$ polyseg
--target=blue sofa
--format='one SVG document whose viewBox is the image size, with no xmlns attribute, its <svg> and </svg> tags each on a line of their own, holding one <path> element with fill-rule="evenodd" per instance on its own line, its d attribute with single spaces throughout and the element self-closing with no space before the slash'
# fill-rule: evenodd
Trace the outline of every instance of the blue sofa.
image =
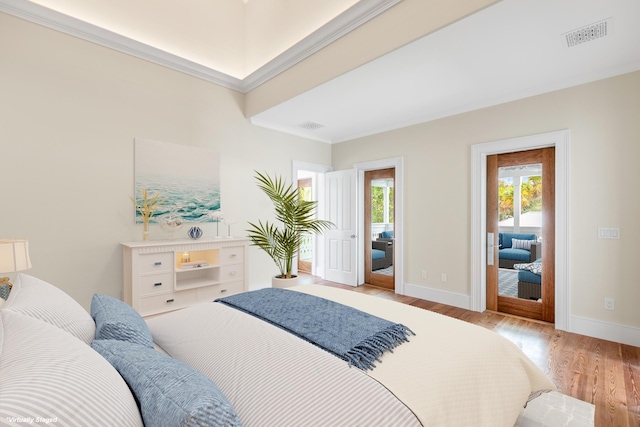
<svg viewBox="0 0 640 427">
<path fill-rule="evenodd" d="M 537 237 L 535 234 L 521 233 L 499 233 L 499 267 L 513 269 L 515 264 L 520 263 L 530 263 L 542 257 L 541 248 L 541 243 L 537 241 Z M 530 241 L 530 249 L 513 248 L 512 245 L 513 239 L 528 241 Z"/>
</svg>

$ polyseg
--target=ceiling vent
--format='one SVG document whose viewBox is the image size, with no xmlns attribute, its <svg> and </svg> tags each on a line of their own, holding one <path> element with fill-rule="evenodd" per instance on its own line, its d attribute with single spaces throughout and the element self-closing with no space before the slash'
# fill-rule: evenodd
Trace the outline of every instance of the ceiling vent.
<svg viewBox="0 0 640 427">
<path fill-rule="evenodd" d="M 601 38 L 611 35 L 613 30 L 612 18 L 607 18 L 607 19 L 573 30 L 562 35 L 565 41 L 565 47 L 569 48 L 576 46 Z"/>
<path fill-rule="evenodd" d="M 312 131 L 325 127 L 325 125 L 311 121 L 307 121 L 298 125 L 297 126 L 304 129 Z"/>
</svg>

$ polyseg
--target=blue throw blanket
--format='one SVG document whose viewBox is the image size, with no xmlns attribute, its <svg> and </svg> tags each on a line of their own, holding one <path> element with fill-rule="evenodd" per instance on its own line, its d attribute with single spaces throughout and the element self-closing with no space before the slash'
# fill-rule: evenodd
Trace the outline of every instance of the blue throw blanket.
<svg viewBox="0 0 640 427">
<path fill-rule="evenodd" d="M 407 341 L 409 333 L 416 335 L 410 329 L 401 324 L 396 324 L 345 305 L 322 298 L 300 292 L 275 288 L 268 288 L 234 295 L 216 300 L 273 324 L 329 352 L 361 369 L 374 369 L 374 361 L 381 362 L 380 357 L 386 350 L 390 351 L 397 346 Z"/>
</svg>

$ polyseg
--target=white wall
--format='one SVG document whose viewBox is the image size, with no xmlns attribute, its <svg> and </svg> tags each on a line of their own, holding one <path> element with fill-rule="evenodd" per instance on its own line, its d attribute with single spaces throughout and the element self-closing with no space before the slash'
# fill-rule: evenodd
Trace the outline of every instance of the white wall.
<svg viewBox="0 0 640 427">
<path fill-rule="evenodd" d="M 569 208 L 570 240 L 570 314 L 576 323 L 595 325 L 599 322 L 606 326 L 631 327 L 630 332 L 640 338 L 640 312 L 637 308 L 640 295 L 636 265 L 640 252 L 637 242 L 640 237 L 640 200 L 633 191 L 640 178 L 640 143 L 640 71 L 572 88 L 335 145 L 332 154 L 332 164 L 335 170 L 347 169 L 357 162 L 399 156 L 405 159 L 405 283 L 421 286 L 435 293 L 449 293 L 454 301 L 459 296 L 470 296 L 471 146 L 475 144 L 564 129 L 571 129 Z M 597 227 L 620 227 L 621 240 L 608 240 L 597 238 Z M 615 297 L 615 311 L 604 310 L 604 297 Z M 441 272 L 449 275 L 446 283 L 440 282 Z M 428 272 L 427 280 L 420 279 L 422 269 Z"/>
<path fill-rule="evenodd" d="M 27 272 L 57 285 L 88 308 L 92 295 L 97 292 L 119 297 L 122 285 L 122 253 L 119 242 L 141 239 L 141 226 L 134 225 L 134 212 L 129 196 L 133 194 L 134 171 L 133 142 L 136 137 L 213 149 L 221 152 L 221 177 L 222 209 L 228 217 L 240 221 L 232 227 L 234 234 L 243 234 L 247 220 L 271 218 L 271 202 L 254 186 L 253 171 L 259 170 L 291 177 L 291 159 L 329 164 L 331 146 L 251 126 L 242 113 L 244 95 L 64 34 L 0 13 L 0 157 L 2 164 L 0 186 L 0 238 L 29 238 L 33 268 Z M 254 287 L 269 283 L 276 269 L 268 257 L 252 247 L 250 257 L 251 269 L 250 284 Z M 161 230 L 152 228 L 152 238 L 167 238 Z M 214 235 L 215 225 L 209 224 L 203 230 Z"/>
</svg>

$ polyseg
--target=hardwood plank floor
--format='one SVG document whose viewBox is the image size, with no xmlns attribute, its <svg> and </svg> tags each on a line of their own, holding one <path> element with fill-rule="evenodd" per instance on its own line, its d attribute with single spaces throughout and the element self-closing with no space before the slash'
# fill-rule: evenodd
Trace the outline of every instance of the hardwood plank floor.
<svg viewBox="0 0 640 427">
<path fill-rule="evenodd" d="M 640 427 L 640 348 L 554 329 L 553 325 L 489 311 L 480 313 L 410 297 L 397 295 L 392 291 L 365 285 L 355 288 L 323 280 L 313 276 L 301 275 L 300 284 L 316 284 L 341 288 L 393 300 L 456 318 L 492 330 L 513 342 L 538 366 L 551 378 L 558 388 L 560 392 L 595 405 L 595 427 Z"/>
</svg>

